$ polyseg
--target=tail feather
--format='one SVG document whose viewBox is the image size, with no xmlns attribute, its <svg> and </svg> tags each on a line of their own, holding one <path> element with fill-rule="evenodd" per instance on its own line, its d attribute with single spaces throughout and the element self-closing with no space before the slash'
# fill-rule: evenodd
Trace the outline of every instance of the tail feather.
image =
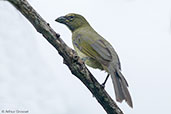
<svg viewBox="0 0 171 114">
<path fill-rule="evenodd" d="M 126 80 L 122 74 L 119 69 L 114 69 L 113 65 L 112 67 L 109 67 L 109 72 L 111 75 L 112 80 L 114 87 L 116 98 L 116 99 L 118 102 L 122 102 L 124 99 L 130 107 L 134 107 L 133 106 L 130 94 L 127 87 L 128 87 L 128 84 Z"/>
</svg>

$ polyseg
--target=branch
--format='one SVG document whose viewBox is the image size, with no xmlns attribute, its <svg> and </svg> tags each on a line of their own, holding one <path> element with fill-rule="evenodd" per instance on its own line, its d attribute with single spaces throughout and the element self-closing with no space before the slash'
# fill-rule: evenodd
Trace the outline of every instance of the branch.
<svg viewBox="0 0 171 114">
<path fill-rule="evenodd" d="M 60 38 L 60 35 L 56 33 L 44 19 L 34 10 L 26 0 L 7 0 L 14 6 L 28 19 L 38 32 L 42 34 L 47 41 L 55 47 L 58 52 L 63 58 L 64 59 L 64 63 L 68 66 L 72 73 L 74 75 L 81 80 L 84 84 L 91 92 L 104 109 L 108 114 L 124 114 L 108 94 L 101 86 L 98 82 L 94 77 L 83 63 L 79 57 L 77 56 L 76 52 L 66 45 L 64 41 Z"/>
</svg>

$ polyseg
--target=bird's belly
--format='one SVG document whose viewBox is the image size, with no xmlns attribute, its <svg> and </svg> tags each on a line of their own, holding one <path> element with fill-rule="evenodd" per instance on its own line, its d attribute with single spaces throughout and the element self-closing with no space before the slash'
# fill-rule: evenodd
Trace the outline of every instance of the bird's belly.
<svg viewBox="0 0 171 114">
<path fill-rule="evenodd" d="M 89 57 L 80 51 L 78 48 L 74 47 L 79 57 L 85 61 L 85 64 L 93 68 L 97 69 L 104 70 L 103 66 L 97 61 L 94 59 Z"/>
<path fill-rule="evenodd" d="M 87 63 L 85 64 L 93 68 L 97 69 L 104 70 L 101 64 L 97 61 L 91 58 L 87 59 L 86 59 L 85 63 Z"/>
</svg>

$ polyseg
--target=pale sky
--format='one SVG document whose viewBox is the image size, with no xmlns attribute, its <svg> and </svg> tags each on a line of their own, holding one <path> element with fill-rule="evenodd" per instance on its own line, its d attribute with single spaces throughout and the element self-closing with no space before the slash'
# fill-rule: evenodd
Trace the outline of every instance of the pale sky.
<svg viewBox="0 0 171 114">
<path fill-rule="evenodd" d="M 125 114 L 171 114 L 171 93 L 170 89 L 171 85 L 171 72 L 170 68 L 171 62 L 171 44 L 171 1 L 169 0 L 87 0 L 83 1 L 79 0 L 71 0 L 73 1 L 63 0 L 59 1 L 55 0 L 28 0 L 30 3 L 36 10 L 51 26 L 56 32 L 60 34 L 62 39 L 72 48 L 71 33 L 67 27 L 54 21 L 57 17 L 71 13 L 78 13 L 82 15 L 87 19 L 94 29 L 113 45 L 119 56 L 121 63 L 123 73 L 129 84 L 129 88 L 133 101 L 134 107 L 132 110 L 125 102 L 121 103 L 116 102 Z M 103 109 L 85 86 L 74 76 L 71 73 L 67 66 L 63 64 L 63 61 L 57 52 L 33 27 L 15 8 L 6 1 L 0 1 L 0 83 L 0 111 L 9 109 L 12 110 L 28 110 L 30 114 L 106 114 Z M 90 70 L 100 83 L 103 82 L 107 74 L 103 72 L 89 68 Z M 113 86 L 110 79 L 105 88 L 115 101 Z"/>
</svg>

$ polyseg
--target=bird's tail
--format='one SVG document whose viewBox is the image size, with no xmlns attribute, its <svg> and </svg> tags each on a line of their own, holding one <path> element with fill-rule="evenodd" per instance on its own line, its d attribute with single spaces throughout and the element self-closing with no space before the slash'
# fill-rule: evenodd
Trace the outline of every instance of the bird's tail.
<svg viewBox="0 0 171 114">
<path fill-rule="evenodd" d="M 118 102 L 122 102 L 124 99 L 130 107 L 133 107 L 133 105 L 130 94 L 128 90 L 128 84 L 126 80 L 120 71 L 118 67 L 117 69 L 112 65 L 108 67 L 110 68 L 108 69 L 109 73 L 111 76 L 114 88 L 116 97 L 116 99 Z"/>
</svg>

